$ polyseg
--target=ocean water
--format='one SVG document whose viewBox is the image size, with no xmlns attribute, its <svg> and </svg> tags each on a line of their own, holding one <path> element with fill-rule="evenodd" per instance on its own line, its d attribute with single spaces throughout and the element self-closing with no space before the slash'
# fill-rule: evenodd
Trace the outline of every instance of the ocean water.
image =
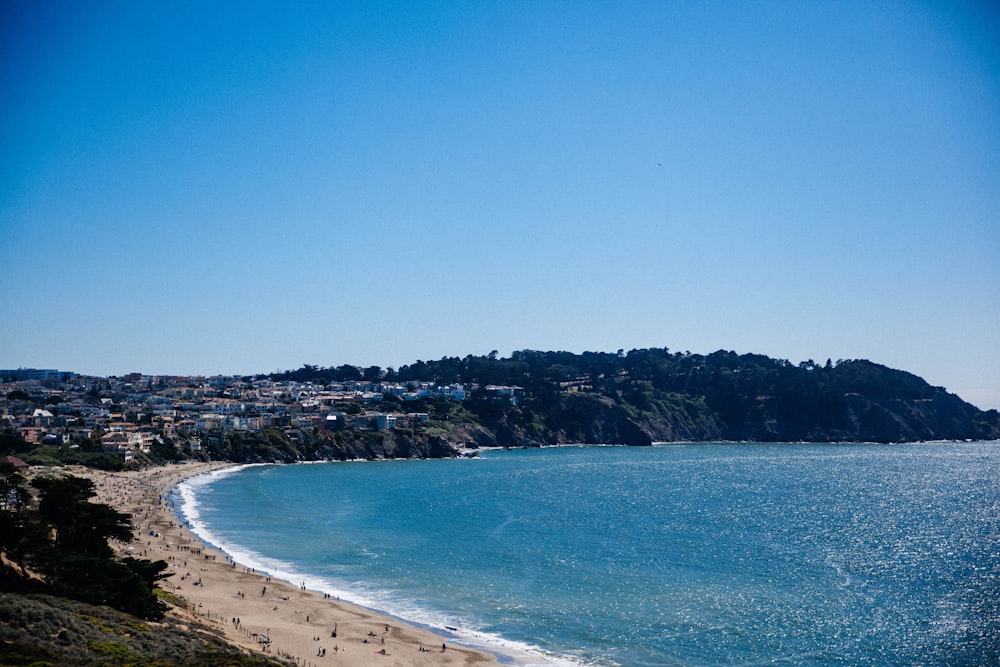
<svg viewBox="0 0 1000 667">
<path fill-rule="evenodd" d="M 365 462 L 247 467 L 189 481 L 180 487 L 184 516 L 202 536 L 244 564 L 436 629 L 451 627 L 460 640 L 495 649 L 526 648 L 559 664 L 642 666 L 653 665 L 1000 665 L 1000 442 L 896 445 L 736 444 L 663 445 L 651 448 L 579 447 L 490 452 L 469 460 Z"/>
</svg>

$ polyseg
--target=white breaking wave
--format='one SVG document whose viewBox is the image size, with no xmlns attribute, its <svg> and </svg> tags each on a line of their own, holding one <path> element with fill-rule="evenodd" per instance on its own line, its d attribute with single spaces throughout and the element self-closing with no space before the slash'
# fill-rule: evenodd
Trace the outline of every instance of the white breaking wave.
<svg viewBox="0 0 1000 667">
<path fill-rule="evenodd" d="M 200 540 L 220 550 L 239 565 L 295 586 L 301 586 L 396 618 L 403 622 L 421 626 L 445 638 L 470 648 L 496 654 L 502 663 L 526 667 L 585 667 L 591 663 L 568 656 L 552 654 L 536 646 L 511 640 L 471 627 L 460 619 L 450 618 L 435 613 L 414 600 L 386 591 L 369 587 L 363 582 L 336 582 L 298 570 L 293 564 L 263 555 L 236 543 L 220 539 L 201 518 L 199 492 L 213 483 L 248 468 L 273 464 L 248 464 L 229 467 L 201 474 L 183 481 L 174 488 L 180 500 L 176 505 L 177 515 Z"/>
</svg>

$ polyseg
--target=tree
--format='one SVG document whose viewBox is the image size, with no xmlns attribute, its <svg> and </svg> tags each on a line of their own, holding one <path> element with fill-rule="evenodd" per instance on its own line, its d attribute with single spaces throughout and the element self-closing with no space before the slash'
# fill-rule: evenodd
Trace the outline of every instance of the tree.
<svg viewBox="0 0 1000 667">
<path fill-rule="evenodd" d="M 27 505 L 31 498 L 29 489 L 25 486 L 26 479 L 14 466 L 6 462 L 0 462 L 0 510 L 17 511 Z"/>
<path fill-rule="evenodd" d="M 336 374 L 335 376 L 338 381 L 357 381 L 362 379 L 361 373 L 356 366 L 343 365 L 336 368 Z"/>
<path fill-rule="evenodd" d="M 132 539 L 131 519 L 129 515 L 117 511 L 106 505 L 87 502 L 95 494 L 93 481 L 73 476 L 62 478 L 39 478 L 32 483 L 41 493 L 38 509 L 40 515 L 55 531 L 54 538 L 56 550 L 78 553 L 90 556 L 112 557 L 113 552 L 108 544 L 108 538 L 126 542 Z"/>
<path fill-rule="evenodd" d="M 148 619 L 161 619 L 165 608 L 152 591 L 157 580 L 163 578 L 168 565 L 165 561 L 138 560 L 133 558 L 117 559 L 108 543 L 111 539 L 127 542 L 132 539 L 131 518 L 109 506 L 90 502 L 95 493 L 93 481 L 68 475 L 63 478 L 38 478 L 32 484 L 40 493 L 37 511 L 33 513 L 21 511 L 4 517 L 4 523 L 20 529 L 21 541 L 7 546 L 9 539 L 4 539 L 0 544 L 4 549 L 16 554 L 23 570 L 25 562 L 43 575 L 47 589 L 52 593 L 94 604 L 105 604 Z M 0 535 L 9 538 L 5 529 Z"/>
<path fill-rule="evenodd" d="M 21 438 L 12 434 L 6 433 L 0 433 L 0 454 L 20 454 L 32 450 L 32 445 Z"/>
<path fill-rule="evenodd" d="M 8 401 L 31 401 L 30 395 L 26 392 L 20 389 L 14 389 L 8 393 L 6 397 Z"/>
</svg>

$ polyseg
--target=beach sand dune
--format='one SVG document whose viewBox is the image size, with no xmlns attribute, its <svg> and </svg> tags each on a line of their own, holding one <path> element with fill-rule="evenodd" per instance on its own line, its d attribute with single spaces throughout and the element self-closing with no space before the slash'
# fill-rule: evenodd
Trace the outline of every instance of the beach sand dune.
<svg viewBox="0 0 1000 667">
<path fill-rule="evenodd" d="M 97 502 L 105 503 L 133 516 L 134 541 L 116 546 L 122 554 L 169 562 L 171 575 L 159 583 L 161 588 L 176 597 L 184 607 L 167 612 L 185 622 L 193 617 L 222 631 L 231 643 L 252 652 L 289 659 L 304 667 L 330 665 L 387 666 L 448 665 L 495 665 L 495 656 L 448 643 L 445 649 L 442 637 L 429 631 L 295 585 L 273 579 L 230 560 L 225 554 L 200 542 L 190 530 L 179 523 L 167 500 L 170 489 L 186 478 L 226 466 L 220 463 L 192 463 L 163 466 L 132 472 L 111 473 L 75 467 L 68 472 L 93 480 L 98 492 Z"/>
</svg>

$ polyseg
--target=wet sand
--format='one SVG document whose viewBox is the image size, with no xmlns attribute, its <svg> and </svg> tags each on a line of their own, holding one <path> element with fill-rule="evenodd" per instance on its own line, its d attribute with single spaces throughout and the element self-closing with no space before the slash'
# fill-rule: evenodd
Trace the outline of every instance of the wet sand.
<svg viewBox="0 0 1000 667">
<path fill-rule="evenodd" d="M 221 463 L 189 463 L 157 467 L 135 472 L 110 473 L 75 467 L 66 471 L 93 480 L 98 492 L 98 500 L 132 516 L 135 537 L 132 543 L 115 545 L 121 553 L 170 563 L 170 576 L 160 582 L 160 587 L 178 598 L 187 608 L 167 612 L 182 619 L 196 615 L 200 621 L 220 629 L 231 643 L 250 651 L 293 660 L 304 667 L 331 665 L 383 666 L 452 665 L 485 665 L 497 663 L 495 656 L 448 643 L 443 651 L 444 638 L 432 632 L 301 587 L 273 579 L 229 560 L 225 553 L 201 543 L 187 527 L 181 526 L 168 502 L 169 491 L 185 478 L 228 466 Z"/>
</svg>

